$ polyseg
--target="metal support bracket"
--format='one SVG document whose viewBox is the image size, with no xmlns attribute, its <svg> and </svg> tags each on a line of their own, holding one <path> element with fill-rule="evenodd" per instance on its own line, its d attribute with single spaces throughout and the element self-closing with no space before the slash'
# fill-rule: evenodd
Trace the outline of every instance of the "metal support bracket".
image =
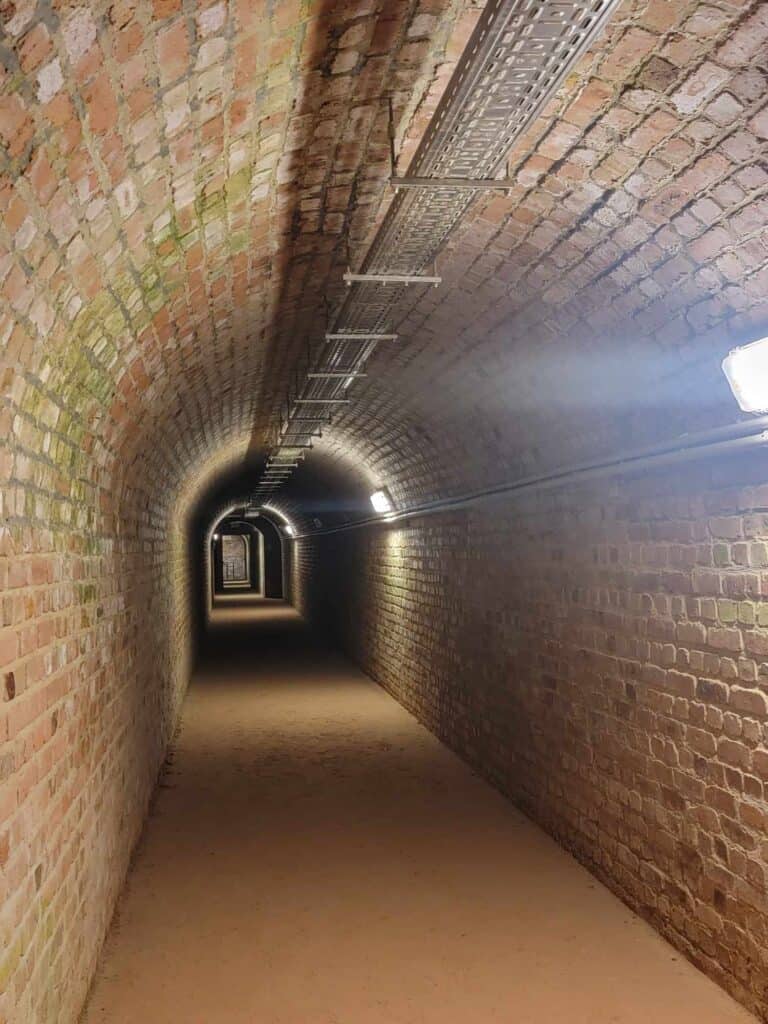
<svg viewBox="0 0 768 1024">
<path fill-rule="evenodd" d="M 394 176 L 396 173 L 396 166 L 397 160 L 395 150 L 395 134 L 394 113 L 392 97 L 391 95 L 387 97 L 388 107 L 388 136 L 391 174 Z"/>
<path fill-rule="evenodd" d="M 352 371 L 345 372 L 308 372 L 307 377 L 311 379 L 336 379 L 359 378 L 363 378 L 368 376 L 366 372 Z"/>
<path fill-rule="evenodd" d="M 391 341 L 397 341 L 400 335 L 394 334 L 339 333 L 326 333 L 325 340 L 329 343 L 338 341 L 340 342 L 357 341 L 368 342 Z"/>
<path fill-rule="evenodd" d="M 349 399 L 319 398 L 298 398 L 294 400 L 296 404 L 331 404 L 342 405 L 351 404 Z"/>
<path fill-rule="evenodd" d="M 442 277 L 436 276 L 401 274 L 387 274 L 379 273 L 357 274 L 352 273 L 348 270 L 342 278 L 349 287 L 354 283 L 376 283 L 384 285 L 390 284 L 419 285 L 432 285 L 436 287 L 442 283 Z"/>
<path fill-rule="evenodd" d="M 515 182 L 510 179 L 479 178 L 475 179 L 455 177 L 441 178 L 434 178 L 414 176 L 393 177 L 390 180 L 390 185 L 397 190 L 401 188 L 410 189 L 425 189 L 475 191 L 501 191 L 508 192 L 515 186 Z"/>
</svg>

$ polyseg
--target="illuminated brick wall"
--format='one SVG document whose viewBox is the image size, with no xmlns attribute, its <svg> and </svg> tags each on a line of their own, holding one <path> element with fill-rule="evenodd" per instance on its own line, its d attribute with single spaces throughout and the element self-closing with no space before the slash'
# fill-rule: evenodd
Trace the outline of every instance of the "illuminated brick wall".
<svg viewBox="0 0 768 1024">
<path fill-rule="evenodd" d="M 403 4 L 294 0 L 221 0 L 182 5 L 181 0 L 99 0 L 94 3 L 9 1 L 0 5 L 0 698 L 0 1020 L 21 1024 L 69 1024 L 76 1020 L 168 740 L 173 732 L 189 669 L 190 635 L 186 523 L 216 468 L 242 459 L 249 445 L 262 443 L 302 340 L 294 320 L 321 305 L 331 278 L 339 284 L 346 253 L 342 238 L 360 245 L 377 214 L 389 172 L 389 99 L 402 146 L 415 145 L 478 12 L 475 5 L 436 0 Z"/>
<path fill-rule="evenodd" d="M 75 1019 L 183 692 L 189 649 L 185 524 L 216 468 L 263 450 L 307 340 L 319 341 L 348 260 L 357 261 L 391 199 L 389 113 L 392 100 L 399 170 L 405 170 L 483 5 L 481 0 L 268 0 L 98 0 L 92 3 L 7 1 L 0 10 L 0 837 L 0 1017 L 29 1024 L 70 1024 Z M 379 348 L 350 405 L 316 448 L 389 488 L 398 506 L 444 496 L 734 418 L 718 364 L 728 346 L 768 332 L 766 220 L 766 6 L 756 1 L 628 0 L 509 157 L 510 192 L 479 198 L 438 259 L 442 288 L 409 291 L 398 345 Z M 392 552 L 361 535 L 329 544 L 348 560 L 350 592 L 337 598 L 365 627 L 355 633 L 358 655 L 393 688 L 399 664 L 401 696 L 469 756 L 481 748 L 487 772 L 508 771 L 503 755 L 471 735 L 486 697 L 502 689 L 506 635 L 496 636 L 499 600 L 485 607 L 482 571 L 527 627 L 505 624 L 529 638 L 530 675 L 547 676 L 528 621 L 540 563 L 515 576 L 532 552 L 520 545 L 516 513 L 503 519 L 450 517 L 403 531 Z M 738 929 L 760 930 L 740 885 L 709 901 L 728 924 L 721 930 L 689 913 L 687 928 L 711 929 L 729 977 L 752 970 Z M 591 522 L 570 525 L 577 546 L 555 561 L 537 529 L 566 530 L 555 511 L 528 523 L 536 556 L 554 572 L 596 571 L 580 551 Z M 542 599 L 541 635 L 590 602 L 565 597 L 553 586 Z M 760 630 L 737 621 L 709 625 L 725 644 Z M 738 758 L 745 738 L 724 733 L 722 749 Z M 487 645 L 460 629 L 468 607 Z M 737 841 L 729 834 L 727 870 L 737 877 Z M 735 822 L 748 812 L 729 806 L 718 813 Z M 591 497 L 583 509 L 615 506 Z"/>
<path fill-rule="evenodd" d="M 567 847 L 612 889 L 743 1003 L 766 1014 L 768 916 L 766 912 L 768 733 L 768 492 L 764 460 L 733 460 L 673 474 L 528 493 L 465 510 L 298 542 L 296 556 L 296 600 L 304 612 L 334 632 L 359 663 L 417 717 Z"/>
</svg>

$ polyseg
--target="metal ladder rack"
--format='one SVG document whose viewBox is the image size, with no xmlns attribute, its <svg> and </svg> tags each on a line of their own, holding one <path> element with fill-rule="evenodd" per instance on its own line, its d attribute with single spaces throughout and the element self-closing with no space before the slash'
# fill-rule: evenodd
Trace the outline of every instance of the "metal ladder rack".
<svg viewBox="0 0 768 1024">
<path fill-rule="evenodd" d="M 386 215 L 357 273 L 346 273 L 347 293 L 333 316 L 322 346 L 309 356 L 302 380 L 287 397 L 271 455 L 295 448 L 294 440 L 306 440 L 311 448 L 311 431 L 300 428 L 307 410 L 319 405 L 330 424 L 333 410 L 350 402 L 349 393 L 379 344 L 398 340 L 392 327 L 407 288 L 440 285 L 439 275 L 427 273 L 448 237 L 474 200 L 489 189 L 508 189 L 511 183 L 500 177 L 510 149 L 553 96 L 577 60 L 592 44 L 620 0 L 490 0 L 483 12 L 405 175 L 390 182 L 396 191 Z M 260 479 L 253 500 L 282 485 L 283 480 Z"/>
</svg>

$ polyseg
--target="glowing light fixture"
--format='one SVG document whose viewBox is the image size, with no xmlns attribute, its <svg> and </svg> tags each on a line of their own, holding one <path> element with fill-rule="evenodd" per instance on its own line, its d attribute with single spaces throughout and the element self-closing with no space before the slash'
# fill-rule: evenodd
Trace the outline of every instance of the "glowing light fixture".
<svg viewBox="0 0 768 1024">
<path fill-rule="evenodd" d="M 768 336 L 744 346 L 731 350 L 721 364 L 733 394 L 742 410 L 746 412 L 768 412 Z"/>
<path fill-rule="evenodd" d="M 295 528 L 288 520 L 283 513 L 273 506 L 268 504 L 261 505 L 261 510 L 270 513 L 279 519 L 281 528 L 285 534 L 291 537 L 295 536 Z"/>
<path fill-rule="evenodd" d="M 213 535 L 213 539 L 214 541 L 218 541 L 219 539 L 219 535 L 218 533 L 214 533 Z"/>
<path fill-rule="evenodd" d="M 370 496 L 371 504 L 376 512 L 381 514 L 390 513 L 393 509 L 393 504 L 389 493 L 384 489 L 375 492 Z"/>
</svg>

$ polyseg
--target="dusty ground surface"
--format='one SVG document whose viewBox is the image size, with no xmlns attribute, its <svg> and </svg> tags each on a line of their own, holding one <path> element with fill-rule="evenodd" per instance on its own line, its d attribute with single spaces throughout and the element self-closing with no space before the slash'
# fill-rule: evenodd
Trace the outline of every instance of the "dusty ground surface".
<svg viewBox="0 0 768 1024">
<path fill-rule="evenodd" d="M 314 641 L 294 612 L 275 602 L 219 614 L 216 640 L 189 693 L 174 762 L 148 824 L 84 1018 L 87 1024 L 628 1024 L 748 1024 L 753 1018 L 683 959 L 546 836 L 475 775 L 361 672 Z"/>
</svg>

